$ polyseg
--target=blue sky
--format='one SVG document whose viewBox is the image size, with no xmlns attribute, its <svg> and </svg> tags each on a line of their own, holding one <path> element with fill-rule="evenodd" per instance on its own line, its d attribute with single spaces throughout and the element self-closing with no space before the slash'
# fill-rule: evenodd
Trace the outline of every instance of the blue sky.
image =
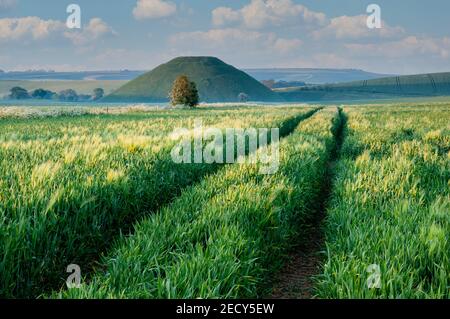
<svg viewBox="0 0 450 319">
<path fill-rule="evenodd" d="M 450 71 L 450 1 L 444 0 L 370 0 L 234 0 L 230 1 L 218 0 L 69 0 L 0 0 L 0 69 L 9 70 L 39 69 L 70 70 L 150 69 L 174 57 L 182 55 L 214 55 L 240 68 L 275 67 L 356 68 L 375 72 L 408 74 L 430 72 Z M 73 2 L 81 7 L 82 29 L 70 30 L 64 25 L 67 18 L 66 7 Z M 366 23 L 367 16 L 366 9 L 370 3 L 376 3 L 381 7 L 382 29 L 368 29 Z"/>
</svg>

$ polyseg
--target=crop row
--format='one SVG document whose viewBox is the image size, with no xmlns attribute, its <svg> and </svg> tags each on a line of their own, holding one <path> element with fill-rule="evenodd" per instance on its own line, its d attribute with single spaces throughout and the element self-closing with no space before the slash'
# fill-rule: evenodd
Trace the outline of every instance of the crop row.
<svg viewBox="0 0 450 319">
<path fill-rule="evenodd" d="M 254 297 L 260 296 L 268 279 L 282 264 L 285 255 L 292 242 L 302 231 L 303 221 L 317 209 L 325 176 L 327 163 L 335 143 L 332 128 L 340 125 L 339 116 L 335 109 L 327 109 L 300 123 L 297 129 L 280 143 L 281 162 L 278 172 L 272 175 L 260 175 L 257 165 L 232 165 L 206 178 L 198 185 L 188 189 L 170 205 L 136 224 L 132 236 L 122 236 L 110 253 L 103 258 L 100 270 L 81 287 L 62 291 L 52 297 L 73 298 L 213 298 Z"/>
<path fill-rule="evenodd" d="M 218 169 L 220 165 L 194 164 L 177 165 L 171 160 L 170 151 L 175 142 L 165 137 L 170 130 L 187 124 L 199 115 L 206 124 L 222 127 L 231 126 L 282 127 L 282 134 L 286 134 L 307 112 L 298 109 L 282 108 L 266 112 L 261 110 L 237 111 L 215 111 L 213 116 L 202 110 L 189 113 L 183 111 L 115 116 L 89 116 L 34 120 L 6 120 L 1 123 L 0 154 L 0 297 L 35 297 L 53 288 L 61 287 L 65 281 L 67 264 L 81 264 L 86 272 L 94 266 L 100 254 L 110 246 L 112 240 L 122 232 L 127 235 L 133 222 L 154 211 L 175 198 L 185 188 Z"/>
<path fill-rule="evenodd" d="M 450 224 L 450 122 L 448 105 L 418 108 L 400 107 L 380 108 L 368 107 L 347 109 L 349 116 L 348 128 L 340 160 L 336 168 L 337 173 L 331 206 L 329 210 L 326 224 L 327 256 L 322 275 L 318 279 L 317 295 L 322 298 L 449 298 L 450 272 L 449 242 Z"/>
</svg>

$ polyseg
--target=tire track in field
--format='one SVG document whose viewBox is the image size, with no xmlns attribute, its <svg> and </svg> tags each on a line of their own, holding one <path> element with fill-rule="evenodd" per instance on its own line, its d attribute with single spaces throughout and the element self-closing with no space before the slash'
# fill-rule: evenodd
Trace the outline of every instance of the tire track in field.
<svg viewBox="0 0 450 319">
<path fill-rule="evenodd" d="M 305 230 L 299 240 L 298 245 L 290 254 L 287 262 L 285 266 L 275 278 L 272 293 L 269 297 L 273 299 L 313 299 L 314 278 L 320 271 L 320 266 L 322 259 L 322 254 L 325 244 L 325 239 L 323 229 L 323 222 L 326 215 L 326 211 L 332 189 L 336 163 L 338 161 L 342 144 L 343 144 L 347 122 L 347 117 L 341 108 L 339 108 L 338 124 L 334 132 L 335 144 L 330 154 L 330 159 L 327 165 L 327 171 L 321 194 L 321 199 L 318 210 L 304 226 Z"/>
<path fill-rule="evenodd" d="M 139 218 L 132 216 L 125 220 L 125 223 L 120 225 L 114 225 L 113 231 L 117 231 L 118 235 L 122 233 L 129 235 L 133 234 L 134 230 L 133 225 L 137 222 L 144 216 L 159 212 L 159 210 L 175 201 L 185 190 L 198 184 L 204 179 L 211 175 L 216 173 L 227 165 L 232 165 L 230 164 L 216 164 L 211 170 L 199 171 L 196 179 L 189 183 L 186 183 L 176 189 L 176 192 L 169 198 L 163 201 L 158 202 L 155 206 L 148 210 L 147 214 L 141 214 Z M 281 124 L 279 128 L 280 133 L 279 134 L 280 140 L 287 137 L 293 133 L 300 123 L 308 119 L 322 109 L 322 107 L 317 107 L 306 113 L 286 118 Z M 95 272 L 100 270 L 103 267 L 99 261 L 102 255 L 106 255 L 109 250 L 114 243 L 117 237 L 113 237 L 109 245 L 103 246 L 89 256 L 90 263 L 84 267 L 84 280 L 87 284 Z M 55 284 L 50 288 L 44 289 L 44 293 L 52 291 L 52 288 L 57 289 Z M 161 170 L 165 167 L 165 162 L 158 162 L 157 165 L 161 165 Z M 77 261 L 76 264 L 86 264 Z M 270 145 L 271 141 L 269 139 L 268 144 Z M 247 156 L 251 154 L 246 154 Z"/>
</svg>

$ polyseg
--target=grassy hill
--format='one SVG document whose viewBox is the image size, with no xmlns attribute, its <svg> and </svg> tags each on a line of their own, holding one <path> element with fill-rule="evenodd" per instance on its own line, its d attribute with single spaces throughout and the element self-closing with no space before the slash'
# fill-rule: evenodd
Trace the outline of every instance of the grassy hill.
<svg viewBox="0 0 450 319">
<path fill-rule="evenodd" d="M 362 80 L 366 80 L 394 76 L 392 75 L 373 73 L 355 69 L 325 69 L 303 68 L 267 68 L 265 69 L 244 69 L 244 71 L 259 81 L 266 80 L 285 81 L 289 82 L 296 81 L 301 81 L 310 84 L 322 85 L 323 84 L 338 83 Z"/>
<path fill-rule="evenodd" d="M 281 89 L 277 91 L 286 101 L 309 101 L 332 100 L 369 99 L 373 99 L 403 97 L 417 97 L 440 96 L 446 96 L 450 95 L 450 72 L 445 73 L 423 74 L 416 75 L 389 77 L 371 80 L 357 81 L 326 85 L 320 85 L 296 88 Z"/>
<path fill-rule="evenodd" d="M 239 93 L 246 93 L 251 101 L 273 101 L 278 100 L 278 95 L 244 72 L 233 67 L 214 57 L 179 57 L 159 66 L 153 70 L 140 76 L 134 80 L 129 82 L 105 98 L 104 102 L 166 102 L 173 83 L 177 76 L 182 75 L 187 75 L 189 79 L 197 84 L 201 101 L 208 102 L 237 102 Z"/>
</svg>

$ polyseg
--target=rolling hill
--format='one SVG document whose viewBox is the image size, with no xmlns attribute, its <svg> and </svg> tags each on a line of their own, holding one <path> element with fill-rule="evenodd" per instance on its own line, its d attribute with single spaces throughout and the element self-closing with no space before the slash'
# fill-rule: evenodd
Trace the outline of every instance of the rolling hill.
<svg viewBox="0 0 450 319">
<path fill-rule="evenodd" d="M 338 83 L 362 80 L 367 80 L 392 76 L 394 75 L 379 74 L 356 69 L 328 69 L 306 68 L 265 68 L 261 69 L 242 69 L 247 73 L 259 81 L 266 80 L 285 81 L 289 82 L 296 81 L 301 81 L 310 84 L 325 84 Z"/>
<path fill-rule="evenodd" d="M 179 57 L 159 66 L 153 70 L 142 75 L 126 84 L 102 100 L 106 102 L 166 102 L 173 83 L 177 76 L 182 75 L 187 75 L 191 81 L 196 83 L 199 91 L 200 101 L 207 102 L 237 102 L 239 93 L 246 93 L 251 101 L 274 101 L 279 100 L 278 95 L 244 72 L 233 67 L 214 57 Z"/>
<path fill-rule="evenodd" d="M 308 87 L 283 89 L 275 90 L 287 101 L 311 101 L 334 100 L 369 99 L 373 99 L 403 97 L 417 97 L 440 96 L 446 96 L 450 95 L 450 72 L 444 73 L 424 74 L 403 76 L 389 77 L 377 79 L 360 81 L 356 81 L 326 85 L 306 86 Z"/>
</svg>

